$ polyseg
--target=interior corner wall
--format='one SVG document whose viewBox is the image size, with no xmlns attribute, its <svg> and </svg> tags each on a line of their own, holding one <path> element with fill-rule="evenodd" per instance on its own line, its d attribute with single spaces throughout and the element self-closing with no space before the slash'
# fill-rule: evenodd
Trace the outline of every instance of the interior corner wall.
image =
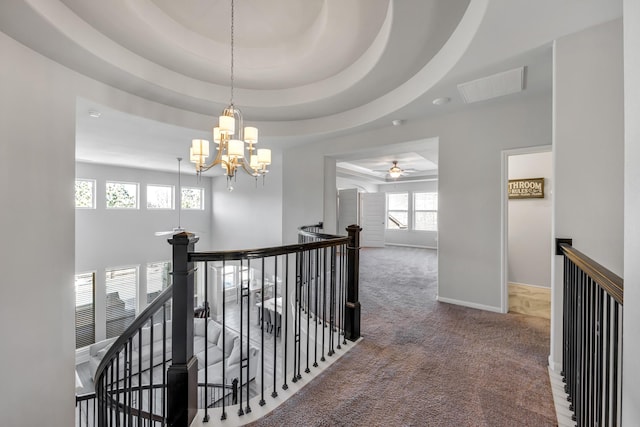
<svg viewBox="0 0 640 427">
<path fill-rule="evenodd" d="M 246 174 L 242 171 L 237 172 L 236 177 L 228 183 L 234 188 L 229 192 L 226 176 L 217 176 L 213 178 L 212 193 L 212 201 L 213 205 L 211 250 L 237 250 L 276 246 L 282 245 L 282 169 L 283 159 L 281 150 L 272 149 L 272 164 L 268 173 L 264 179 L 260 177 L 256 179 Z"/>
<path fill-rule="evenodd" d="M 552 206 L 550 189 L 552 182 L 552 152 L 534 153 L 508 156 L 508 174 L 510 179 L 544 178 L 544 198 L 508 199 L 508 282 L 549 288 L 551 284 L 551 228 Z"/>
<path fill-rule="evenodd" d="M 534 95 L 509 97 L 468 107 L 463 111 L 421 120 L 409 120 L 402 126 L 392 126 L 289 149 L 284 154 L 283 212 L 284 224 L 292 226 L 282 232 L 288 239 L 296 236 L 289 231 L 295 225 L 319 220 L 318 216 L 329 210 L 336 211 L 335 176 L 332 192 L 323 188 L 324 156 L 335 156 L 368 148 L 389 147 L 389 141 L 408 142 L 439 136 L 439 235 L 438 239 L 439 261 L 439 298 L 450 302 L 499 311 L 501 304 L 501 152 L 506 149 L 548 145 L 551 140 L 551 101 L 550 92 Z"/>
<path fill-rule="evenodd" d="M 623 355 L 622 426 L 640 425 L 640 365 L 637 360 L 640 355 L 640 335 L 637 331 L 640 322 L 640 242 L 640 184 L 640 123 L 640 51 L 637 44 L 640 39 L 640 3 L 636 0 L 624 0 L 623 6 L 624 20 L 624 81 L 625 155 L 624 216 L 624 279 Z"/>
<path fill-rule="evenodd" d="M 57 425 L 74 425 L 74 375 L 75 353 L 74 312 L 74 215 L 75 97 L 71 96 L 69 82 L 62 77 L 65 71 L 32 52 L 0 32 L 0 50 L 3 58 L 0 62 L 0 187 L 1 206 L 0 219 L 5 229 L 5 236 L 14 235 L 13 240 L 2 245 L 0 259 L 2 274 L 0 290 L 0 335 L 2 339 L 2 380 L 0 384 L 0 412 L 3 426 L 51 425 L 53 419 Z"/>
<path fill-rule="evenodd" d="M 554 44 L 554 131 L 553 143 L 554 163 L 553 236 L 560 238 L 572 238 L 574 247 L 618 275 L 623 275 L 623 190 L 624 186 L 623 165 L 624 157 L 622 20 L 616 20 L 558 39 Z M 553 368 L 559 366 L 562 359 L 562 257 L 555 255 L 552 264 L 552 306 L 550 364 Z"/>
</svg>

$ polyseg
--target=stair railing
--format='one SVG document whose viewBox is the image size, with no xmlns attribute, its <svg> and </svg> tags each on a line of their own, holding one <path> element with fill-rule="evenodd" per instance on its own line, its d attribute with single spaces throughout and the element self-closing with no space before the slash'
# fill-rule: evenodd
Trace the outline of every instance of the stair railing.
<svg viewBox="0 0 640 427">
<path fill-rule="evenodd" d="M 563 369 L 562 374 L 571 409 L 574 413 L 572 418 L 576 421 L 578 426 L 617 426 L 621 425 L 622 379 L 622 345 L 623 279 L 571 246 L 571 239 L 557 239 L 557 255 L 564 255 L 563 304 Z"/>
</svg>

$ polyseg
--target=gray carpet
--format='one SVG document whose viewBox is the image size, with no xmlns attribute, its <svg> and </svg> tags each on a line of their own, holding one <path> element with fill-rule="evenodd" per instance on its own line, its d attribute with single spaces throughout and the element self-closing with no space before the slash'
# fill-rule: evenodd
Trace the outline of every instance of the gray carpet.
<svg viewBox="0 0 640 427">
<path fill-rule="evenodd" d="M 360 297 L 362 305 L 362 333 L 364 340 L 294 397 L 253 425 L 262 426 L 554 426 L 556 421 L 547 369 L 549 334 L 549 321 L 515 314 L 498 314 L 436 302 L 437 261 L 435 250 L 387 247 L 383 249 L 365 249 L 361 250 Z"/>
</svg>

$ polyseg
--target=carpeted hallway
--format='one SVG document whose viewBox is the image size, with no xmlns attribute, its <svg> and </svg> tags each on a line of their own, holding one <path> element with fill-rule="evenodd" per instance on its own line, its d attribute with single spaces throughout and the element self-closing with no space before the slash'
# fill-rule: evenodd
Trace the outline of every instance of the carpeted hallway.
<svg viewBox="0 0 640 427">
<path fill-rule="evenodd" d="M 388 247 L 379 249 L 365 249 L 361 250 L 360 299 L 362 306 L 362 334 L 364 340 L 299 393 L 272 413 L 253 425 L 265 426 L 555 426 L 556 421 L 547 368 L 549 337 L 549 321 L 515 314 L 499 314 L 436 302 L 437 255 L 434 250 Z"/>
</svg>

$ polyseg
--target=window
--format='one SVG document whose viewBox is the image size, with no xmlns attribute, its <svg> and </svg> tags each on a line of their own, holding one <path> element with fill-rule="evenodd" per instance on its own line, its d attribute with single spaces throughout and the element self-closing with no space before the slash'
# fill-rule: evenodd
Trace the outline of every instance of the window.
<svg viewBox="0 0 640 427">
<path fill-rule="evenodd" d="M 138 183 L 112 182 L 108 181 L 106 184 L 106 204 L 107 208 L 113 208 L 136 209 L 138 208 Z"/>
<path fill-rule="evenodd" d="M 168 260 L 164 262 L 148 263 L 147 266 L 147 303 L 151 303 L 160 293 L 170 285 L 170 274 L 171 264 Z"/>
<path fill-rule="evenodd" d="M 136 313 L 137 300 L 136 295 L 138 282 L 137 277 L 138 271 L 137 267 L 130 267 L 128 268 L 106 269 L 106 334 L 107 338 L 119 336 L 134 320 Z"/>
<path fill-rule="evenodd" d="M 225 289 L 233 289 L 242 282 L 245 282 L 249 280 L 250 276 L 248 267 L 244 264 L 241 268 L 240 265 L 225 265 L 224 270 L 224 285 Z"/>
<path fill-rule="evenodd" d="M 95 343 L 95 273 L 94 272 L 75 275 L 75 318 L 76 340 L 76 349 Z"/>
<path fill-rule="evenodd" d="M 408 199 L 409 201 L 408 193 L 387 193 L 387 229 L 408 229 Z"/>
<path fill-rule="evenodd" d="M 77 179 L 75 182 L 75 207 L 78 208 L 95 209 L 95 180 L 83 179 Z"/>
<path fill-rule="evenodd" d="M 204 210 L 204 189 L 200 188 L 182 187 L 181 194 L 181 207 L 185 209 Z"/>
<path fill-rule="evenodd" d="M 437 215 L 438 193 L 432 192 L 416 192 L 414 195 L 414 222 L 413 229 L 418 230 L 437 231 Z"/>
<path fill-rule="evenodd" d="M 147 209 L 173 209 L 174 205 L 173 194 L 174 196 L 173 186 L 163 185 L 147 185 Z"/>
</svg>

